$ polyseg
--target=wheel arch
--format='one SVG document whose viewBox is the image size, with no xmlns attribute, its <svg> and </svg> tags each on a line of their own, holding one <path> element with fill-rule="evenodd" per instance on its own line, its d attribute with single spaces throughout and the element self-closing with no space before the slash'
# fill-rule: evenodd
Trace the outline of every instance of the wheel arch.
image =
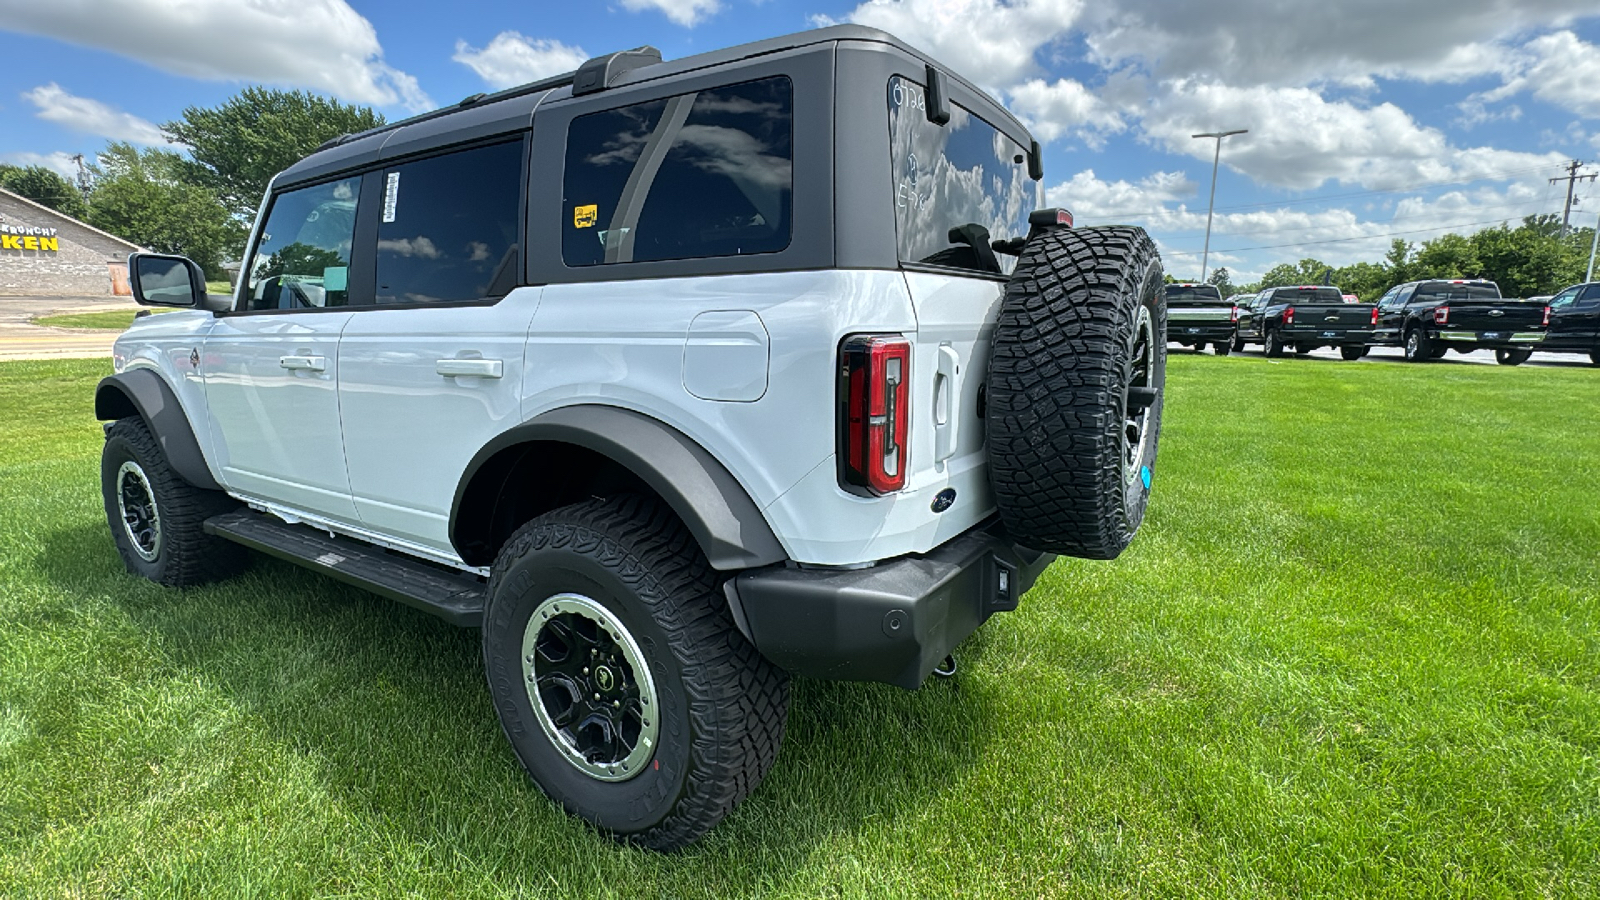
<svg viewBox="0 0 1600 900">
<path fill-rule="evenodd" d="M 660 498 L 682 520 L 715 569 L 723 571 L 747 569 L 784 561 L 788 556 L 755 501 L 725 466 L 686 434 L 647 415 L 618 407 L 589 404 L 554 409 L 499 435 L 476 453 L 459 481 L 450 512 L 449 537 L 459 556 L 470 565 L 489 565 L 505 539 L 522 524 L 543 512 L 591 497 L 645 488 Z"/>
<path fill-rule="evenodd" d="M 96 388 L 94 405 L 97 420 L 108 421 L 135 416 L 140 417 L 155 437 L 173 470 L 192 486 L 207 490 L 223 490 L 209 468 L 190 421 L 171 386 L 155 370 L 137 367 L 102 379 Z"/>
</svg>

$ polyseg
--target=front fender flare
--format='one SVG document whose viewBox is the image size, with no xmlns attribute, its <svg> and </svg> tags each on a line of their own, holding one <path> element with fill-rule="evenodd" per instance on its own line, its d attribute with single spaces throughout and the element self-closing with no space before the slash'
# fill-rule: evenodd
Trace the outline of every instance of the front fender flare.
<svg viewBox="0 0 1600 900">
<path fill-rule="evenodd" d="M 601 405 L 578 405 L 552 410 L 497 436 L 475 454 L 458 484 L 452 505 L 449 527 L 450 540 L 464 560 L 473 549 L 462 545 L 460 514 L 465 496 L 482 466 L 501 452 L 525 443 L 548 442 L 569 444 L 598 453 L 633 473 L 659 495 L 686 525 L 715 570 L 726 571 L 754 568 L 784 561 L 787 555 L 755 501 L 725 466 L 687 435 L 651 417 L 627 409 Z"/>
<path fill-rule="evenodd" d="M 171 387 L 156 371 L 146 368 L 137 368 L 104 378 L 98 384 L 95 395 L 95 413 L 98 420 L 107 421 L 139 415 L 156 438 L 173 470 L 187 482 L 197 488 L 219 491 L 223 489 L 211 473 L 187 415 Z"/>
</svg>

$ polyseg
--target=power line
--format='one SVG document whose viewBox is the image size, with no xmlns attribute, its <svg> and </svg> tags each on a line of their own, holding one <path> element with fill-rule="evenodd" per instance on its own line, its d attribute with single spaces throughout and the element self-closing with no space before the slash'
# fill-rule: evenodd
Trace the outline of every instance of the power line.
<svg viewBox="0 0 1600 900">
<path fill-rule="evenodd" d="M 1578 170 L 1584 165 L 1581 161 L 1574 159 L 1566 166 L 1567 176 L 1548 179 L 1552 185 L 1562 181 L 1567 181 L 1566 201 L 1563 214 L 1560 237 L 1564 238 L 1568 234 L 1571 209 L 1573 205 L 1573 193 L 1576 182 L 1585 180 L 1594 181 L 1598 175 L 1594 173 L 1579 175 Z"/>
</svg>

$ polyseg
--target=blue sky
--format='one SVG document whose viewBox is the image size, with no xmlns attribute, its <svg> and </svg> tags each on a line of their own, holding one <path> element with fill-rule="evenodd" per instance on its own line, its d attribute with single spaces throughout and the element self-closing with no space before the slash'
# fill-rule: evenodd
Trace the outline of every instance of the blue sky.
<svg viewBox="0 0 1600 900">
<path fill-rule="evenodd" d="M 97 153 L 109 139 L 160 144 L 159 124 L 177 118 L 186 105 L 214 106 L 248 83 L 305 88 L 376 107 L 393 119 L 483 90 L 567 70 L 587 56 L 652 43 L 670 58 L 837 22 L 856 21 L 892 31 L 1003 98 L 1045 144 L 1048 196 L 1087 224 L 1144 224 L 1160 243 L 1170 272 L 1198 276 L 1213 145 L 1191 133 L 1249 128 L 1224 144 L 1210 262 L 1250 281 L 1276 263 L 1313 256 L 1335 264 L 1380 259 L 1393 235 L 1416 241 L 1562 210 L 1565 186 L 1549 184 L 1568 160 L 1600 159 L 1600 5 L 1591 0 L 1236 0 L 1221 4 L 1167 0 L 659 0 L 384 2 L 352 0 L 0 0 L 0 55 L 8 76 L 0 92 L 0 160 L 71 169 L 70 155 Z M 1589 225 L 1600 212 L 1600 189 L 1585 181 L 1573 221 Z"/>
</svg>

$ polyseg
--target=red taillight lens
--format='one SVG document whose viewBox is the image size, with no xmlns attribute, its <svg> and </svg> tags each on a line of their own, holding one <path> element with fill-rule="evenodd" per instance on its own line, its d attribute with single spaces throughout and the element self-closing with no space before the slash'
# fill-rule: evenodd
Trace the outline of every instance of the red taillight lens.
<svg viewBox="0 0 1600 900">
<path fill-rule="evenodd" d="M 1547 328 L 1550 324 L 1552 308 L 1548 305 L 1544 307 L 1542 323 Z"/>
<path fill-rule="evenodd" d="M 1240 314 L 1240 310 L 1238 306 L 1233 306 L 1231 312 L 1231 321 L 1237 324 Z"/>
<path fill-rule="evenodd" d="M 906 484 L 908 449 L 910 342 L 900 336 L 854 336 L 840 346 L 840 477 L 842 486 L 879 495 L 901 490 Z"/>
<path fill-rule="evenodd" d="M 1284 325 L 1292 325 L 1294 321 L 1294 313 L 1295 311 L 1293 306 L 1290 306 L 1285 309 L 1284 316 Z"/>
<path fill-rule="evenodd" d="M 1375 306 L 1371 312 L 1371 317 L 1370 324 L 1375 327 L 1379 321 L 1379 311 Z"/>
<path fill-rule="evenodd" d="M 1449 308 L 1446 306 L 1441 306 L 1434 311 L 1433 316 L 1433 321 L 1437 324 L 1448 324 Z"/>
</svg>

